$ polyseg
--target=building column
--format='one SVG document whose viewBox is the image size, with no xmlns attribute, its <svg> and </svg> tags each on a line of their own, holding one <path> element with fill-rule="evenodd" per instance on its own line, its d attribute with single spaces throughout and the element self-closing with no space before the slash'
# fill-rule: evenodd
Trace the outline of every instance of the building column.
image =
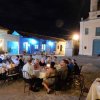
<svg viewBox="0 0 100 100">
<path fill-rule="evenodd" d="M 98 0 L 91 0 L 90 12 L 98 11 L 97 10 L 97 6 Z"/>
</svg>

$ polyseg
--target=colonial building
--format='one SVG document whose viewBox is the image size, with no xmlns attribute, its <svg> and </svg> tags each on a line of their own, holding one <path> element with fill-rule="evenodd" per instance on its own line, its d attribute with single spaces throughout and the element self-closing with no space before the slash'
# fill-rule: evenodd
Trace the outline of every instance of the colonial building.
<svg viewBox="0 0 100 100">
<path fill-rule="evenodd" d="M 60 49 L 60 53 L 58 52 L 58 48 L 56 51 L 56 46 L 58 42 L 66 42 L 64 41 L 66 40 L 52 37 L 38 35 L 36 34 L 32 34 L 30 37 L 29 33 L 17 32 L 15 31 L 10 34 L 9 33 L 9 29 L 1 28 L 0 29 L 0 52 L 5 51 L 3 52 L 8 52 L 8 54 L 14 55 L 18 54 L 22 54 L 24 50 L 25 51 L 26 51 L 27 54 L 31 54 L 44 52 L 48 54 L 54 53 L 57 54 L 64 55 L 65 53 L 65 49 L 64 51 L 65 45 L 63 44 L 61 44 Z"/>
<path fill-rule="evenodd" d="M 84 20 L 83 19 L 80 23 L 80 45 L 79 54 L 82 55 L 96 55 L 100 54 L 100 0 L 91 0 L 90 10 L 88 19 Z"/>
<path fill-rule="evenodd" d="M 19 54 L 19 36 L 15 36 L 7 33 L 10 31 L 7 29 L 2 28 L 4 29 L 2 29 L 1 27 L 0 32 L 0 51 L 3 52 L 1 51 L 9 52 L 9 54 Z"/>
<path fill-rule="evenodd" d="M 10 35 L 9 33 L 9 29 L 1 28 L 0 29 L 0 51 L 8 52 L 8 54 L 14 55 L 18 54 L 22 54 L 24 51 L 28 54 L 34 54 L 44 52 L 48 54 L 55 53 L 57 55 L 61 55 L 72 56 L 73 54 L 73 44 L 72 40 L 65 40 L 61 38 L 58 38 L 46 36 L 31 33 L 19 32 L 13 31 L 15 32 L 10 32 Z"/>
<path fill-rule="evenodd" d="M 23 51 L 25 51 L 29 54 L 36 54 L 37 53 L 38 54 L 42 52 L 49 54 L 54 53 L 55 53 L 56 49 L 56 40 L 46 39 L 41 38 L 37 38 L 33 37 L 35 38 L 24 37 L 20 37 L 19 42 L 19 47 L 20 45 L 19 52 L 21 55 Z"/>
</svg>

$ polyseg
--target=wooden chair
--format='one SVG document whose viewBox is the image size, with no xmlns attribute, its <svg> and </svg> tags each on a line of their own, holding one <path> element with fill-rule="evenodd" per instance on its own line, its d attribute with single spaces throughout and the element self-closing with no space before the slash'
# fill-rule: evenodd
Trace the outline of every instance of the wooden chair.
<svg viewBox="0 0 100 100">
<path fill-rule="evenodd" d="M 26 76 L 30 77 L 31 78 L 32 78 L 30 74 L 26 71 L 22 71 L 24 83 L 24 94 L 26 91 L 27 86 L 28 88 L 28 92 L 27 90 L 28 94 L 30 94 L 30 84 L 25 77 Z"/>
<path fill-rule="evenodd" d="M 83 93 L 88 93 L 89 91 L 89 89 L 85 86 L 84 77 L 83 75 L 80 75 L 80 95 L 79 100 L 81 99 L 81 97 L 85 94 Z"/>
<path fill-rule="evenodd" d="M 86 88 L 84 81 L 84 77 L 81 73 L 80 75 L 76 75 L 74 78 L 73 84 L 74 88 L 77 88 L 78 87 L 80 91 L 80 93 L 79 100 L 80 100 L 84 93 L 88 93 L 88 88 Z"/>
<path fill-rule="evenodd" d="M 65 71 L 59 71 L 58 74 L 58 79 L 59 83 L 58 81 L 60 88 L 60 90 L 66 90 L 68 81 L 66 80 L 68 79 L 67 76 L 68 73 L 67 70 L 63 70 Z"/>
<path fill-rule="evenodd" d="M 13 69 L 9 69 L 7 73 L 7 79 L 8 81 L 12 81 L 18 78 L 19 78 L 20 74 L 16 72 L 15 68 L 11 68 Z"/>
<path fill-rule="evenodd" d="M 1 87 L 5 85 L 6 85 L 7 78 L 6 71 L 5 73 L 1 73 L 0 76 L 0 85 Z"/>
<path fill-rule="evenodd" d="M 80 74 L 81 74 L 82 69 L 83 65 L 81 65 L 79 66 Z"/>
</svg>

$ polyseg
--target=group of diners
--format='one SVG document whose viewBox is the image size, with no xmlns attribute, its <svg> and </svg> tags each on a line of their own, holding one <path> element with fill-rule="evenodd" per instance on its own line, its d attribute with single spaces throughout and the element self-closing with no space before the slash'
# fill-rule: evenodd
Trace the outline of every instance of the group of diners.
<svg viewBox="0 0 100 100">
<path fill-rule="evenodd" d="M 41 86 L 45 86 L 44 87 L 47 91 L 47 93 L 51 93 L 52 89 L 51 85 L 52 87 L 52 85 L 56 85 L 56 88 L 58 85 L 58 89 L 60 87 L 61 89 L 61 86 L 64 86 L 59 83 L 63 83 L 66 79 L 67 82 L 67 78 L 73 75 L 74 73 L 74 75 L 78 75 L 80 74 L 80 70 L 78 65 L 77 64 L 75 59 L 71 60 L 70 58 L 66 59 L 62 59 L 61 61 L 58 61 L 57 57 L 53 56 L 48 56 L 50 57 L 45 58 L 47 59 L 41 58 L 40 62 L 38 59 L 35 59 L 35 61 L 32 60 L 34 59 L 29 57 L 26 64 L 23 67 L 22 71 L 24 72 L 28 72 L 29 74 L 30 75 L 24 74 L 23 73 L 24 80 L 30 83 L 30 90 L 35 91 L 36 91 L 40 90 Z M 33 63 L 34 61 L 34 65 Z"/>
<path fill-rule="evenodd" d="M 43 85 L 47 92 L 47 93 L 51 93 L 52 89 L 51 86 L 54 84 L 59 87 L 62 84 L 58 85 L 61 81 L 62 81 L 66 79 L 72 75 L 75 74 L 73 75 L 78 75 L 80 74 L 80 70 L 75 59 L 65 58 L 67 59 L 62 59 L 59 61 L 57 57 L 53 55 L 48 56 L 42 55 L 39 59 L 35 58 L 35 60 L 32 55 L 30 55 L 26 57 L 25 57 L 22 55 L 17 55 L 17 56 L 13 58 L 14 57 L 10 56 L 4 57 L 3 60 L 1 56 L 0 59 L 0 69 L 4 69 L 3 70 L 2 72 L 2 70 L 0 71 L 1 75 L 0 73 L 0 77 L 1 79 L 2 75 L 4 75 L 3 77 L 7 75 L 8 70 L 10 70 L 14 68 L 16 72 L 22 74 L 22 76 L 25 82 L 28 82 L 30 86 L 29 89 L 35 92 L 35 91 L 39 91 Z M 63 77 L 59 78 L 61 79 L 59 80 L 55 83 L 56 78 L 55 77 L 60 76 L 57 76 L 61 74 L 62 75 L 63 73 Z M 24 74 L 25 71 L 28 74 Z"/>
<path fill-rule="evenodd" d="M 3 80 L 1 79 L 6 80 L 8 79 L 8 74 L 10 74 L 15 73 L 13 74 L 17 73 L 21 74 L 21 70 L 24 65 L 23 56 L 19 55 L 21 56 L 18 55 L 14 56 L 3 55 L 0 55 L 0 80 Z"/>
</svg>

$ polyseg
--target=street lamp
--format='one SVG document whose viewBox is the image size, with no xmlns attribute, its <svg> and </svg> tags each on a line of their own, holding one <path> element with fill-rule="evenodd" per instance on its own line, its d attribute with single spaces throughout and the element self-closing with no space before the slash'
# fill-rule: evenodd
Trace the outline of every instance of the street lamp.
<svg viewBox="0 0 100 100">
<path fill-rule="evenodd" d="M 74 49 L 73 50 L 74 55 L 78 55 L 79 49 L 79 35 L 77 33 L 72 36 L 72 37 Z"/>
<path fill-rule="evenodd" d="M 72 38 L 74 40 L 78 41 L 79 39 L 79 35 L 78 34 L 74 34 Z"/>
</svg>

